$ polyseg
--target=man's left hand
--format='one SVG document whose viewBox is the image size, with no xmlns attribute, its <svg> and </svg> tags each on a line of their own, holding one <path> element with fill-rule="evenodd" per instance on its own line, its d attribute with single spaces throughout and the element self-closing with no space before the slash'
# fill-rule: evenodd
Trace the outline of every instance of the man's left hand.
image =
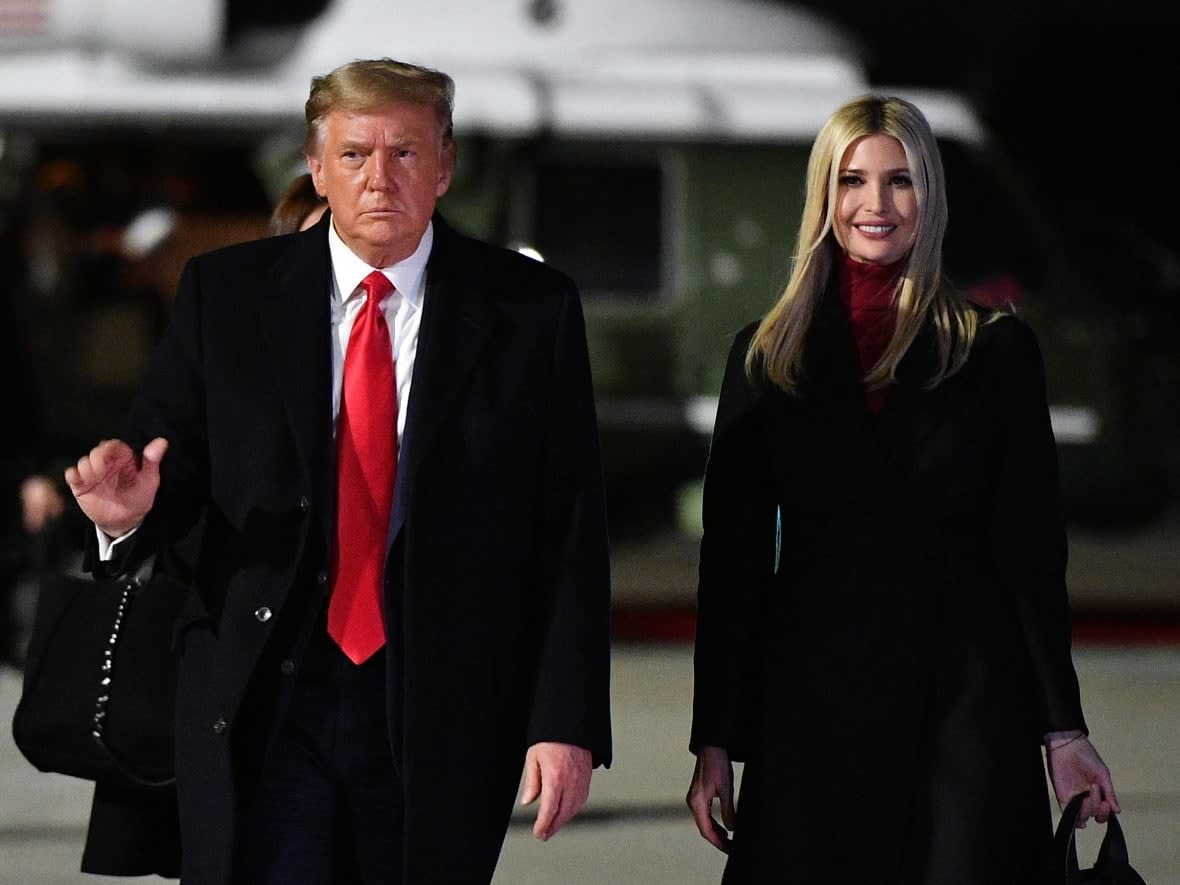
<svg viewBox="0 0 1180 885">
<path fill-rule="evenodd" d="M 554 742 L 539 742 L 528 749 L 525 762 L 524 782 L 520 798 L 521 806 L 528 805 L 540 797 L 540 804 L 533 830 L 535 836 L 543 841 L 547 840 L 578 813 L 588 797 L 592 768 L 592 757 L 590 751 L 574 745 Z"/>
</svg>

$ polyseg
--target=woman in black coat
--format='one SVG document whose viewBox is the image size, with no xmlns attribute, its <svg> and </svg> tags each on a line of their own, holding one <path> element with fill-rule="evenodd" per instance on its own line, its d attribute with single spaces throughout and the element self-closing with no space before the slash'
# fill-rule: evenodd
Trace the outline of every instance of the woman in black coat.
<svg viewBox="0 0 1180 885">
<path fill-rule="evenodd" d="M 1104 821 L 1119 809 L 1108 769 L 1089 742 L 1072 661 L 1065 572 L 1066 544 L 1041 357 L 1033 333 L 1019 318 L 974 307 L 945 282 L 940 265 L 947 206 L 941 160 L 929 125 L 917 107 L 895 97 L 865 96 L 843 105 L 823 126 L 813 146 L 796 255 L 787 287 L 768 315 L 738 333 L 728 360 L 705 479 L 691 748 L 698 758 L 687 800 L 702 836 L 729 855 L 723 883 L 1029 883 L 1041 881 L 1053 829 L 1040 747 L 1059 803 L 1089 790 L 1081 816 Z M 744 761 L 740 801 L 734 809 L 733 761 Z"/>
</svg>

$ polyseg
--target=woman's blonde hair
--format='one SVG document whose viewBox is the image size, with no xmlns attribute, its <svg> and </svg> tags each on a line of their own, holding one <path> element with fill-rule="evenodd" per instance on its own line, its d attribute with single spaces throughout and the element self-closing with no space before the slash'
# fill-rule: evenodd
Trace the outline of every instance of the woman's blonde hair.
<svg viewBox="0 0 1180 885">
<path fill-rule="evenodd" d="M 763 371 L 770 382 L 791 394 L 796 391 L 800 377 L 805 336 L 840 251 L 833 228 L 841 161 L 854 142 L 868 135 L 885 134 L 897 139 L 904 149 L 919 209 L 913 243 L 905 259 L 894 295 L 897 311 L 896 328 L 880 360 L 868 370 L 864 380 L 871 388 L 881 388 L 895 380 L 897 367 L 928 317 L 937 331 L 939 364 L 928 386 L 935 386 L 961 368 L 967 358 L 980 320 L 977 311 L 943 279 L 941 260 L 942 244 L 947 222 L 945 180 L 938 146 L 928 122 L 916 105 L 899 97 L 867 95 L 849 101 L 830 116 L 816 136 L 809 158 L 804 207 L 787 286 L 755 332 L 745 359 L 748 373 Z"/>
</svg>

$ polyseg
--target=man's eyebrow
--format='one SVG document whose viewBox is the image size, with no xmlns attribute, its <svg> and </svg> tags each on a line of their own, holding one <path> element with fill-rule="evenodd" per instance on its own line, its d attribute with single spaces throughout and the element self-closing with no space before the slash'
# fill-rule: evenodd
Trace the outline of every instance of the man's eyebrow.
<svg viewBox="0 0 1180 885">
<path fill-rule="evenodd" d="M 863 176 L 867 174 L 863 169 L 856 167 L 846 167 L 840 169 L 840 174 L 855 174 Z M 908 167 L 898 167 L 890 169 L 884 170 L 885 175 L 907 174 L 911 173 Z"/>
</svg>

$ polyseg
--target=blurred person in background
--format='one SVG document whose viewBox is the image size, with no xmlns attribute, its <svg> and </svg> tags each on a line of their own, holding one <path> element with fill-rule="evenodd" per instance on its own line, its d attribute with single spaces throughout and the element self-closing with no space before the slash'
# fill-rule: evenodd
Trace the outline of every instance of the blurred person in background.
<svg viewBox="0 0 1180 885">
<path fill-rule="evenodd" d="M 112 422 L 129 407 L 133 390 L 128 379 L 140 371 L 136 348 L 146 349 L 157 334 L 161 300 L 155 292 L 132 288 L 130 272 L 171 234 L 171 215 L 158 209 L 137 213 L 125 209 L 126 200 L 111 198 L 100 185 L 123 182 L 105 151 L 102 175 L 77 159 L 51 156 L 31 167 L 21 193 L 22 213 L 4 228 L 0 264 L 4 300 L 2 330 L 11 338 L 0 351 L 6 379 L 7 414 L 20 416 L 22 432 L 5 434 L 4 501 L 19 506 L 19 526 L 6 520 L 6 566 L 13 566 L 4 583 L 14 597 L 3 613 L 13 615 L 4 636 L 11 662 L 22 667 L 39 595 L 45 581 L 78 569 L 83 525 L 93 531 L 61 479 L 67 448 L 75 458 L 80 439 L 92 445 L 91 422 Z M 175 795 L 171 788 L 139 789 L 97 783 L 81 870 L 119 875 L 178 875 L 179 841 Z"/>
<path fill-rule="evenodd" d="M 769 313 L 736 335 L 724 379 L 705 477 L 691 749 L 698 757 L 687 799 L 702 837 L 727 854 L 725 884 L 782 882 L 1031 883 L 1044 881 L 1053 829 L 1044 764 L 1061 806 L 1080 791 L 1089 794 L 1080 817 L 1103 821 L 1120 810 L 1109 771 L 1090 742 L 1071 654 L 1065 535 L 1041 355 L 1031 328 L 1010 313 L 978 306 L 949 288 L 940 269 L 947 200 L 938 147 L 920 109 L 898 98 L 865 96 L 840 107 L 818 132 L 809 161 L 806 198 L 789 283 Z M 732 762 L 745 762 L 736 806 Z"/>
<path fill-rule="evenodd" d="M 0 331 L 6 338 L 0 346 L 0 370 L 3 374 L 4 414 L 19 424 L 19 430 L 0 434 L 0 663 L 22 665 L 29 623 L 29 601 L 20 598 L 20 590 L 39 556 L 36 539 L 43 528 L 63 512 L 64 499 L 52 480 L 42 473 L 43 427 L 40 388 L 28 347 L 28 271 L 21 226 L 15 210 L 0 213 Z"/>
<path fill-rule="evenodd" d="M 312 229 L 201 254 L 185 267 L 169 325 L 129 416 L 125 439 L 101 442 L 66 473 L 76 500 L 95 525 L 87 563 L 100 574 L 121 574 L 183 533 L 203 509 L 207 518 L 189 603 L 178 627 L 180 654 L 176 749 L 185 885 L 449 882 L 485 885 L 492 879 L 523 768 L 522 804 L 540 800 L 533 832 L 547 840 L 578 812 L 587 797 L 592 768 L 609 763 L 609 571 L 597 429 L 580 299 L 572 280 L 536 261 L 459 235 L 434 210 L 453 173 L 452 80 L 440 72 L 384 59 L 353 62 L 314 80 L 306 107 L 308 168 L 331 209 Z"/>
<path fill-rule="evenodd" d="M 303 231 L 314 225 L 328 208 L 327 202 L 317 191 L 314 181 L 310 173 L 303 173 L 292 180 L 276 202 L 269 220 L 268 231 L 269 235 L 279 235 Z"/>
</svg>

